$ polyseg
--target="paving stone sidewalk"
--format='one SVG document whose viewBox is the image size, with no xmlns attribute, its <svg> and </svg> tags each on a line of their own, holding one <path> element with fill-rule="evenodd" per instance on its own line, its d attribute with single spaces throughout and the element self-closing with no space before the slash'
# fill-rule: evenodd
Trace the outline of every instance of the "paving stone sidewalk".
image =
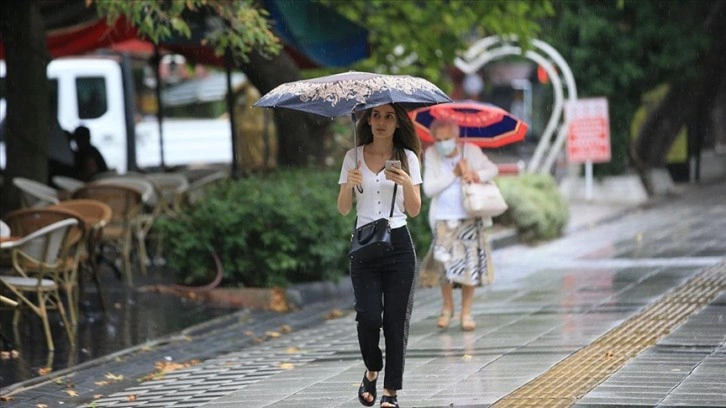
<svg viewBox="0 0 726 408">
<path fill-rule="evenodd" d="M 422 288 L 417 291 L 410 333 L 404 388 L 398 393 L 401 405 L 411 407 L 488 407 L 610 331 L 682 283 L 721 262 L 726 255 L 726 182 L 691 187 L 684 193 L 641 208 L 598 208 L 598 215 L 584 213 L 597 206 L 579 205 L 581 224 L 571 226 L 564 238 L 538 245 L 513 244 L 495 249 L 496 282 L 478 291 L 473 312 L 478 326 L 476 332 L 462 332 L 455 323 L 445 331 L 434 327 L 441 305 L 438 289 Z M 42 383 L 16 394 L 7 407 L 67 406 L 88 407 L 359 407 L 356 391 L 364 370 L 358 351 L 350 300 L 343 297 L 329 302 L 320 302 L 288 315 L 242 313 L 191 329 L 149 348 L 140 348 L 64 373 L 61 381 Z M 578 407 L 726 406 L 726 354 L 723 349 L 726 338 L 726 302 L 723 293 L 683 324 L 576 401 Z M 199 363 L 169 373 L 156 380 L 138 382 L 159 361 L 185 362 L 198 358 Z M 108 372 L 125 379 L 102 385 L 96 384 Z M 63 396 L 68 381 L 80 397 Z M 336 319 L 325 319 L 333 309 L 344 312 Z M 350 290 L 342 282 L 338 292 Z"/>
</svg>

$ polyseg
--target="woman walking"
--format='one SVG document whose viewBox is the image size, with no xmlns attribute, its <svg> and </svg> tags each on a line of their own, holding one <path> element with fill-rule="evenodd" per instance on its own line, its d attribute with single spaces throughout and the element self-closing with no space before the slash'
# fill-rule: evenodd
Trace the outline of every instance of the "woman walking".
<svg viewBox="0 0 726 408">
<path fill-rule="evenodd" d="M 498 173 L 498 167 L 486 157 L 478 146 L 468 143 L 461 143 L 459 139 L 459 127 L 455 122 L 434 120 L 429 129 L 436 142 L 425 151 L 423 186 L 424 194 L 432 199 L 429 211 L 429 220 L 433 233 L 432 253 L 426 257 L 438 272 L 443 304 L 441 314 L 437 322 L 438 328 L 447 328 L 454 314 L 453 289 L 455 284 L 461 287 L 462 297 L 460 319 L 461 329 L 465 331 L 475 330 L 476 325 L 471 313 L 475 287 L 488 283 L 487 266 L 487 253 L 488 249 L 484 229 L 492 225 L 492 218 L 479 218 L 469 216 L 464 209 L 462 197 L 462 183 L 477 183 L 492 180 Z"/>
<path fill-rule="evenodd" d="M 385 368 L 381 407 L 398 407 L 397 391 L 401 389 L 416 276 L 416 254 L 406 223 L 407 217 L 417 217 L 421 208 L 420 186 L 422 182 L 419 157 L 421 146 L 411 121 L 404 109 L 396 104 L 386 104 L 365 111 L 355 127 L 360 143 L 345 154 L 339 181 L 338 211 L 344 215 L 349 213 L 355 202 L 356 228 L 388 215 L 393 201 L 393 211 L 390 219 L 393 250 L 369 261 L 350 260 L 350 272 L 354 291 L 358 339 L 362 358 L 366 368 L 358 394 L 359 401 L 366 406 L 374 406 L 377 396 L 376 385 L 379 373 Z M 385 365 L 379 344 L 382 327 L 385 340 Z M 400 160 L 400 168 L 385 169 L 387 160 Z"/>
</svg>

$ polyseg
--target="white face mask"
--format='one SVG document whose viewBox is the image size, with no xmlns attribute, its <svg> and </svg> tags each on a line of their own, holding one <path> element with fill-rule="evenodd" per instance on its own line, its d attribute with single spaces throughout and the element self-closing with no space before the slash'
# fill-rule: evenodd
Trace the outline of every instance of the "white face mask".
<svg viewBox="0 0 726 408">
<path fill-rule="evenodd" d="M 456 148 L 456 142 L 454 138 L 435 142 L 435 146 L 438 152 L 442 156 L 449 156 Z"/>
</svg>

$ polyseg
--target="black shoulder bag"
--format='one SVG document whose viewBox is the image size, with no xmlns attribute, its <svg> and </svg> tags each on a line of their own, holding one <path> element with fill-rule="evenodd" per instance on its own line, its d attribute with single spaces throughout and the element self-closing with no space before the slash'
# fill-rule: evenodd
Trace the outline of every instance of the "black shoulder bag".
<svg viewBox="0 0 726 408">
<path fill-rule="evenodd" d="M 354 228 L 351 238 L 351 248 L 349 252 L 349 257 L 353 260 L 361 262 L 374 259 L 393 249 L 391 241 L 391 235 L 390 218 L 392 218 L 395 204 L 397 189 L 397 183 L 394 187 L 390 212 L 388 218 L 381 218 L 357 228 Z"/>
</svg>

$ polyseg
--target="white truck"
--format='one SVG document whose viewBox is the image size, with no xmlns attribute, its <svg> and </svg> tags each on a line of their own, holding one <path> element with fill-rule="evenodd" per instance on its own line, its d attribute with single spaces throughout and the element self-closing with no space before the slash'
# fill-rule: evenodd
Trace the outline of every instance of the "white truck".
<svg viewBox="0 0 726 408">
<path fill-rule="evenodd" d="M 161 145 L 159 139 L 159 127 L 157 119 L 141 118 L 135 108 L 136 93 L 133 82 L 131 65 L 128 57 L 113 55 L 95 55 L 86 57 L 70 57 L 55 59 L 48 64 L 47 71 L 52 90 L 57 93 L 58 107 L 58 121 L 63 129 L 72 131 L 80 125 L 87 126 L 91 132 L 92 142 L 101 152 L 110 168 L 122 173 L 131 170 L 157 167 L 161 165 Z M 196 119 L 162 118 L 164 165 L 168 167 L 202 164 L 232 163 L 231 125 L 228 119 Z M 4 141 L 0 141 L 0 168 L 5 168 L 5 154 Z M 0 94 L 0 123 L 5 116 L 6 102 Z M 4 81 L 6 70 L 4 61 L 0 61 L 0 81 Z"/>
</svg>

